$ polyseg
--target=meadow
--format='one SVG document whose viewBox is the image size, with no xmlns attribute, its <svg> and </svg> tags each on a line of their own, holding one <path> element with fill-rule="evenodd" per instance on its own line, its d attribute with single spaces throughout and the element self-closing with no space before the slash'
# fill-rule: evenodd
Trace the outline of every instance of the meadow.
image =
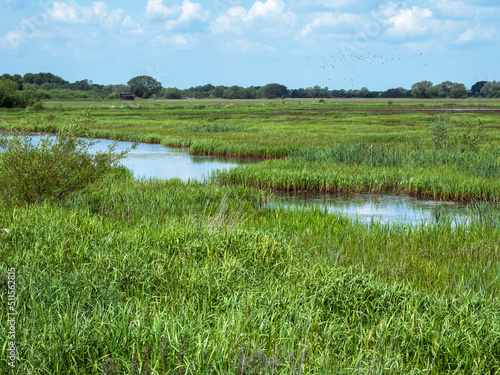
<svg viewBox="0 0 500 375">
<path fill-rule="evenodd" d="M 500 193 L 500 101 L 324 101 L 206 101 L 47 102 L 43 111 L 1 110 L 0 127 L 8 130 L 22 127 L 34 131 L 55 131 L 69 121 L 81 124 L 94 136 L 186 146 L 194 153 L 260 158 L 260 162 L 213 174 L 207 182 L 171 180 L 138 181 L 122 168 L 86 190 L 61 199 L 25 206 L 0 206 L 0 235 L 0 287 L 3 305 L 7 307 L 10 269 L 15 268 L 15 340 L 10 339 L 7 308 L 0 313 L 0 369 L 3 373 L 40 374 L 500 374 Z M 276 191 L 337 193 L 388 192 L 468 202 L 469 223 L 458 223 L 445 216 L 433 224 L 405 225 L 364 224 L 340 214 L 327 214 L 317 209 L 298 211 L 269 208 L 262 204 Z M 14 368 L 8 364 L 8 347 L 13 340 L 18 350 Z"/>
</svg>

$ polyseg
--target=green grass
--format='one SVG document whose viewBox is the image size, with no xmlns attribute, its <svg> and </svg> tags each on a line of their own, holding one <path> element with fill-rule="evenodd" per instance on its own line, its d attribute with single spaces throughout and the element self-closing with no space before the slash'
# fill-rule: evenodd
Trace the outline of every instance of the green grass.
<svg viewBox="0 0 500 375">
<path fill-rule="evenodd" d="M 294 212 L 259 209 L 260 194 L 253 189 L 167 181 L 140 182 L 116 178 L 84 195 L 77 195 L 57 205 L 40 205 L 25 209 L 1 210 L 0 225 L 11 230 L 0 239 L 1 274 L 6 274 L 9 267 L 16 267 L 18 371 L 29 373 L 73 374 L 104 373 L 103 366 L 116 366 L 118 373 L 146 373 L 146 366 L 158 373 L 327 373 L 499 373 L 500 325 L 498 243 L 498 225 L 451 227 L 445 220 L 441 225 L 393 228 L 379 224 L 368 228 L 340 216 L 325 216 L 318 211 Z M 0 325 L 5 333 L 6 315 L 1 315 Z M 4 371 L 10 369 L 1 361 Z"/>
<path fill-rule="evenodd" d="M 57 201 L 24 207 L 0 207 L 0 374 L 463 374 L 500 374 L 500 298 L 499 118 L 495 111 L 478 111 L 473 115 L 442 111 L 452 107 L 498 109 L 499 101 L 429 101 L 395 100 L 391 107 L 384 101 L 138 101 L 131 104 L 120 102 L 47 102 L 43 112 L 0 110 L 0 127 L 53 131 L 72 121 L 104 137 L 191 146 L 191 152 L 277 158 L 214 174 L 211 182 L 138 181 L 122 170 L 85 191 Z M 391 192 L 470 201 L 467 224 L 436 210 L 437 223 L 417 225 L 363 224 L 340 214 L 327 214 L 315 207 L 304 211 L 265 208 L 262 203 L 273 198 L 268 189 L 298 191 Z M 428 127 L 442 112 L 458 138 L 480 115 L 486 139 L 477 151 L 463 149 L 460 143 L 437 150 L 430 139 Z M 16 345 L 19 351 L 15 370 L 8 365 L 9 327 L 7 312 L 8 269 L 16 268 Z"/>
</svg>

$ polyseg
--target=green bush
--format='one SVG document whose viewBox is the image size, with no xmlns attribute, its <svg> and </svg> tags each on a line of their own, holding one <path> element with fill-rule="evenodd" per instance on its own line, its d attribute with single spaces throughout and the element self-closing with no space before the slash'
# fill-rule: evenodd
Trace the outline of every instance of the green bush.
<svg viewBox="0 0 500 375">
<path fill-rule="evenodd" d="M 47 200 L 57 200 L 73 192 L 83 190 L 93 183 L 98 181 L 113 170 L 119 160 L 125 156 L 128 150 L 117 154 L 115 152 L 116 143 L 109 147 L 107 151 L 90 154 L 90 147 L 98 142 L 92 138 L 78 138 L 77 135 L 82 135 L 83 126 L 76 124 L 66 126 L 55 135 L 42 134 L 38 143 L 33 142 L 32 134 L 25 132 L 14 134 L 8 138 L 4 136 L 0 137 L 0 146 L 6 150 L 0 153 L 0 198 L 6 205 L 28 205 Z"/>
</svg>

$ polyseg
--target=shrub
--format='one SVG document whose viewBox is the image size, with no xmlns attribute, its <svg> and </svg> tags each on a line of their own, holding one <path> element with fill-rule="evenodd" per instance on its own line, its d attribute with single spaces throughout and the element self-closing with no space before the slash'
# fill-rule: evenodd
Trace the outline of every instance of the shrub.
<svg viewBox="0 0 500 375">
<path fill-rule="evenodd" d="M 431 140 L 434 145 L 436 149 L 447 149 L 449 145 L 450 141 L 450 137 L 452 129 L 450 124 L 439 116 L 438 120 L 433 123 L 429 126 Z"/>
<path fill-rule="evenodd" d="M 90 154 L 90 147 L 98 142 L 92 138 L 78 138 L 76 134 L 82 134 L 83 126 L 76 124 L 66 126 L 55 135 L 42 134 L 38 143 L 34 142 L 31 134 L 25 131 L 8 138 L 4 136 L 0 137 L 0 146 L 6 150 L 0 153 L 0 198 L 6 205 L 28 205 L 47 200 L 57 200 L 73 192 L 84 190 L 113 170 L 119 160 L 125 156 L 129 150 L 116 154 L 115 151 L 116 143 L 109 147 L 107 151 Z"/>
</svg>

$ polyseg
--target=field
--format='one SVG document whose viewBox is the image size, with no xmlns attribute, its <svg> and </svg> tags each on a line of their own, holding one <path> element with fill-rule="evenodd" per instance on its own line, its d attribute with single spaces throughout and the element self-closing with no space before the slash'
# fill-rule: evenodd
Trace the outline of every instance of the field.
<svg viewBox="0 0 500 375">
<path fill-rule="evenodd" d="M 209 182 L 137 181 L 122 169 L 87 190 L 63 199 L 24 207 L 0 206 L 0 239 L 0 287 L 3 305 L 7 306 L 7 293 L 15 278 L 15 319 L 4 309 L 0 315 L 0 372 L 16 374 L 495 374 L 500 372 L 500 101 L 487 100 L 435 101 L 392 100 L 260 101 L 189 101 L 81 102 L 46 102 L 42 111 L 0 110 L 0 128 L 55 132 L 66 123 L 81 123 L 93 136 L 190 147 L 190 152 L 259 159 L 263 161 L 213 174 Z M 352 194 L 362 192 L 405 194 L 469 203 L 470 222 L 462 225 L 445 216 L 435 224 L 417 226 L 364 224 L 340 215 L 326 215 L 318 210 L 294 211 L 261 207 L 268 195 L 278 191 Z M 14 366 L 9 365 L 9 346 L 14 341 L 18 351 Z M 8 336 L 14 326 L 15 340 Z"/>
</svg>

